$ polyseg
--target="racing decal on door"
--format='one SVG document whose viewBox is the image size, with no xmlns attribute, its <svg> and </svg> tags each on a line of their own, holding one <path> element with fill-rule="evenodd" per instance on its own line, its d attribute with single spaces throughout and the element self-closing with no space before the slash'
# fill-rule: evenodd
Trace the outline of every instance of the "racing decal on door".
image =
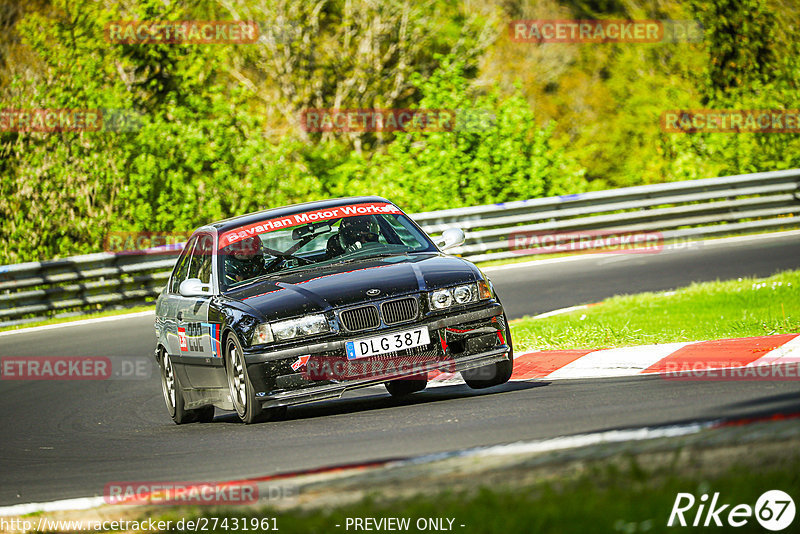
<svg viewBox="0 0 800 534">
<path fill-rule="evenodd" d="M 184 352 L 188 351 L 188 347 L 186 335 L 185 328 L 181 327 L 178 327 L 178 332 L 180 348 L 181 351 Z"/>
<path fill-rule="evenodd" d="M 201 323 L 203 327 L 207 328 L 210 339 L 211 351 L 213 357 L 221 357 L 222 351 L 221 352 L 220 336 L 220 332 L 219 325 L 212 323 Z"/>
<path fill-rule="evenodd" d="M 191 322 L 186 324 L 185 327 L 178 327 L 178 332 L 180 343 L 180 348 L 182 352 L 205 352 L 201 342 L 202 330 L 201 322 Z"/>
</svg>

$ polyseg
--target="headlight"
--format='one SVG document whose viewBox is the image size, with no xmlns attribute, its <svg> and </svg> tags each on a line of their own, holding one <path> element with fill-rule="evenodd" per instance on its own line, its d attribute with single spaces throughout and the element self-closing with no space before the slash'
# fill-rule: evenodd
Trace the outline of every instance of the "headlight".
<svg viewBox="0 0 800 534">
<path fill-rule="evenodd" d="M 434 291 L 430 296 L 430 300 L 432 309 L 443 309 L 448 307 L 452 305 L 453 299 L 451 292 L 448 288 L 444 290 Z"/>
<path fill-rule="evenodd" d="M 320 314 L 303 317 L 296 319 L 272 323 L 271 327 L 276 341 L 279 341 L 322 333 L 329 332 L 330 328 L 329 324 L 325 316 Z"/>
<path fill-rule="evenodd" d="M 463 304 L 471 302 L 477 300 L 476 297 L 477 290 L 475 285 L 471 285 L 467 286 L 460 286 L 453 289 L 453 293 L 454 299 L 457 304 Z"/>
<path fill-rule="evenodd" d="M 431 309 L 435 310 L 439 310 L 447 308 L 453 305 L 460 305 L 472 303 L 491 297 L 491 293 L 485 281 L 482 281 L 476 284 L 463 285 L 448 289 L 437 290 L 430 293 L 429 298 Z M 488 294 L 488 296 L 483 295 Z"/>
<path fill-rule="evenodd" d="M 330 325 L 323 314 L 307 316 L 295 319 L 277 322 L 260 324 L 256 328 L 253 339 L 253 343 L 268 343 L 274 341 L 281 341 L 323 333 L 330 332 Z"/>
</svg>

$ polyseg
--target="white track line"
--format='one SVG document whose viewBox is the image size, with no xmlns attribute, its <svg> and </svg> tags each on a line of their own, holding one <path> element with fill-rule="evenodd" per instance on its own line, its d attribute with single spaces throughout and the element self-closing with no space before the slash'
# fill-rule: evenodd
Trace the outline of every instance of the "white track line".
<svg viewBox="0 0 800 534">
<path fill-rule="evenodd" d="M 522 441 L 503 445 L 485 446 L 420 456 L 388 463 L 384 467 L 375 469 L 387 469 L 433 462 L 452 458 L 475 457 L 475 458 L 519 454 L 530 454 L 551 452 L 607 443 L 616 443 L 630 441 L 638 441 L 668 437 L 678 437 L 696 433 L 712 426 L 717 422 L 706 422 L 664 427 L 648 427 L 624 430 L 615 430 L 595 433 L 581 434 L 534 441 Z M 49 512 L 75 510 L 83 510 L 105 505 L 104 497 L 90 497 L 42 503 L 19 504 L 0 508 L 0 516 L 17 516 L 40 512 Z M 246 483 L 247 479 L 238 482 Z"/>
<path fill-rule="evenodd" d="M 515 443 L 490 447 L 475 451 L 472 455 L 478 457 L 551 452 L 606 443 L 613 443 L 654 439 L 658 438 L 683 436 L 696 433 L 715 424 L 715 421 L 705 423 L 695 423 L 676 426 L 617 430 L 561 437 L 538 441 Z"/>
<path fill-rule="evenodd" d="M 154 315 L 154 310 L 139 312 L 87 319 L 78 320 L 70 322 L 66 322 L 19 329 L 0 332 L 0 337 L 10 335 L 26 333 L 31 333 L 66 327 L 77 326 L 82 326 L 86 325 L 113 321 Z"/>
<path fill-rule="evenodd" d="M 533 315 L 533 319 L 541 319 L 549 317 L 572 312 L 589 308 L 589 305 L 577 305 L 579 306 L 574 306 L 563 308 L 558 309 L 547 312 L 534 316 Z"/>
<path fill-rule="evenodd" d="M 56 512 L 63 511 L 84 510 L 94 508 L 102 505 L 106 502 L 102 496 L 97 497 L 79 498 L 40 503 L 28 503 L 3 507 L 0 507 L 0 516 L 18 516 L 41 512 Z"/>
<path fill-rule="evenodd" d="M 722 238 L 701 240 L 697 241 L 681 242 L 679 247 L 673 244 L 665 245 L 665 249 L 679 252 L 684 249 L 690 249 L 695 250 L 701 246 L 715 246 L 733 243 L 800 235 L 800 230 L 791 230 L 787 231 L 753 235 L 737 236 Z M 586 253 L 578 255 L 555 258 L 534 260 L 523 262 L 484 267 L 480 269 L 485 272 L 490 272 L 518 268 L 525 268 L 564 262 L 620 256 L 620 253 Z"/>
<path fill-rule="evenodd" d="M 480 269 L 484 272 L 491 272 L 516 268 L 533 267 L 531 266 L 545 265 L 590 259 L 594 259 L 608 257 L 612 257 L 619 254 L 603 253 L 586 253 L 584 254 L 554 258 L 533 260 L 529 261 L 509 264 L 484 267 Z"/>
</svg>

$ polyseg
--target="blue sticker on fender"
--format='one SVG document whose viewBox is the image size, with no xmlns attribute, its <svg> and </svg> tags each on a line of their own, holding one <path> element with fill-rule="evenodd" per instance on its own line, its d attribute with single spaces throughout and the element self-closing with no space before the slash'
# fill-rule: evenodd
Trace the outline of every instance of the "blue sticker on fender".
<svg viewBox="0 0 800 534">
<path fill-rule="evenodd" d="M 209 332 L 211 349 L 213 357 L 221 357 L 220 351 L 221 347 L 220 347 L 218 334 L 219 332 L 218 325 L 214 323 L 202 323 L 203 326 L 207 327 Z"/>
</svg>

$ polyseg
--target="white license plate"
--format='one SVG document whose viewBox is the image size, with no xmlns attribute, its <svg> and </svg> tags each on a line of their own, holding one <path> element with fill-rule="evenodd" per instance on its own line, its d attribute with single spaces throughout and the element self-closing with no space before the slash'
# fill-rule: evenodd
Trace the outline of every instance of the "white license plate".
<svg viewBox="0 0 800 534">
<path fill-rule="evenodd" d="M 347 358 L 350 360 L 378 355 L 396 351 L 403 350 L 430 344 L 429 332 L 427 326 L 413 329 L 384 335 L 348 341 L 345 343 Z"/>
</svg>

